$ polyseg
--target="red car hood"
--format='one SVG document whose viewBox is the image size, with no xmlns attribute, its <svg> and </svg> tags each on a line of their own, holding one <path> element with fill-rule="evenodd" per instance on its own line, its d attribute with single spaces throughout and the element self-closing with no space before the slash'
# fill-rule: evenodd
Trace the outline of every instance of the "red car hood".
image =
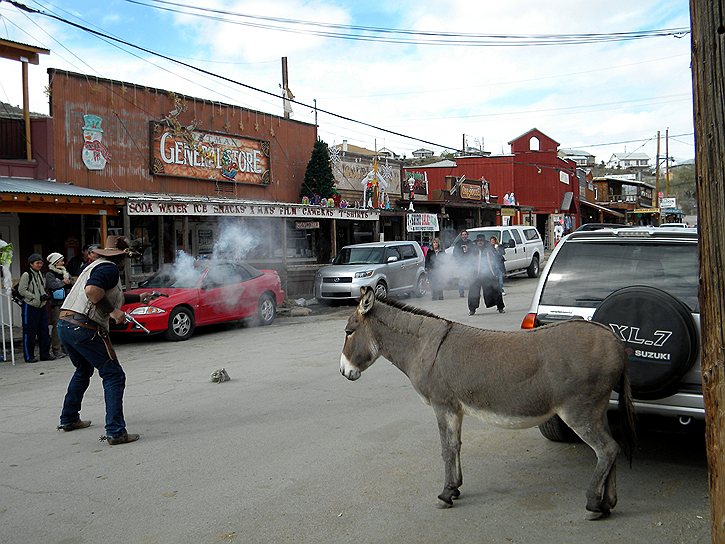
<svg viewBox="0 0 725 544">
<path fill-rule="evenodd" d="M 139 306 L 153 306 L 167 310 L 183 302 L 190 302 L 198 297 L 198 290 L 195 288 L 156 288 L 152 291 L 168 295 L 168 297 L 161 297 L 155 298 L 147 304 L 137 302 L 124 304 L 122 309 L 127 312 Z M 137 288 L 126 291 L 127 294 L 139 294 L 149 292 L 149 289 L 143 289 Z"/>
</svg>

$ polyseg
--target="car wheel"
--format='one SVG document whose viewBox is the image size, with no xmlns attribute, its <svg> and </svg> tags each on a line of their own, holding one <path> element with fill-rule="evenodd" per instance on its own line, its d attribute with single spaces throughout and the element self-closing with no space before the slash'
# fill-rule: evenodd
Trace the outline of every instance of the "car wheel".
<svg viewBox="0 0 725 544">
<path fill-rule="evenodd" d="M 582 441 L 579 437 L 560 417 L 556 415 L 538 426 L 540 433 L 549 440 L 556 442 L 565 442 L 572 443 Z"/>
<path fill-rule="evenodd" d="M 260 297 L 258 305 L 257 318 L 258 325 L 265 326 L 270 324 L 274 321 L 276 314 L 276 304 L 271 294 L 267 293 Z"/>
<path fill-rule="evenodd" d="M 428 290 L 428 283 L 427 278 L 425 274 L 421 274 L 417 282 L 416 288 L 414 294 L 418 299 L 426 295 Z"/>
<path fill-rule="evenodd" d="M 602 323 L 610 327 L 625 344 L 629 355 L 631 392 L 634 398 L 648 400 L 666 397 L 674 393 L 681 378 L 693 365 L 697 358 L 698 350 L 698 333 L 689 308 L 680 300 L 666 292 L 649 286 L 631 286 L 616 291 L 605 298 L 593 315 L 592 320 Z"/>
<path fill-rule="evenodd" d="M 387 287 L 385 283 L 381 281 L 375 286 L 375 290 L 374 290 L 376 298 L 380 299 L 384 299 L 387 298 L 388 292 L 388 291 Z"/>
<path fill-rule="evenodd" d="M 188 308 L 182 307 L 177 307 L 170 313 L 168 328 L 166 332 L 166 338 L 172 341 L 182 341 L 188 339 L 193 333 L 195 326 L 193 314 Z"/>
<path fill-rule="evenodd" d="M 530 264 L 527 269 L 527 273 L 529 278 L 535 278 L 539 277 L 540 272 L 540 268 L 539 257 L 535 254 Z"/>
</svg>

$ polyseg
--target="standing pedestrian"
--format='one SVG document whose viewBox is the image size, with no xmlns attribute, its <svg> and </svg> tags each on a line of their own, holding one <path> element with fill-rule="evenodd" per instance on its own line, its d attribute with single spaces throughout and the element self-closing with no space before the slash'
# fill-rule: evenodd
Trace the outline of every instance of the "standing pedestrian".
<svg viewBox="0 0 725 544">
<path fill-rule="evenodd" d="M 440 245 L 440 241 L 436 236 L 431 243 L 431 247 L 428 251 L 425 258 L 425 265 L 431 289 L 432 300 L 444 300 L 443 293 L 443 284 L 445 280 L 442 276 L 445 254 Z"/>
<path fill-rule="evenodd" d="M 478 235 L 476 239 L 476 248 L 472 250 L 473 270 L 472 280 L 469 288 L 468 301 L 469 315 L 474 315 L 480 304 L 481 291 L 483 293 L 484 303 L 487 308 L 496 305 L 499 313 L 505 313 L 503 299 L 496 276 L 497 257 L 488 241 L 484 235 Z"/>
<path fill-rule="evenodd" d="M 506 271 L 505 264 L 505 249 L 500 245 L 496 236 L 492 236 L 490 239 L 490 243 L 493 251 L 497 259 L 496 276 L 498 280 L 500 290 L 502 295 L 505 295 L 504 286 L 504 279 Z"/>
<path fill-rule="evenodd" d="M 50 339 L 48 325 L 47 301 L 49 297 L 45 288 L 45 281 L 41 271 L 43 264 L 43 259 L 40 254 L 34 253 L 28 257 L 28 269 L 21 275 L 18 286 L 18 292 L 22 298 L 23 349 L 25 362 L 34 363 L 39 360 L 35 355 L 35 349 L 36 337 L 39 344 L 40 360 L 53 360 L 54 358 L 50 353 Z"/>
<path fill-rule="evenodd" d="M 453 256 L 458 273 L 457 281 L 459 294 L 459 297 L 464 297 L 465 282 L 468 280 L 469 274 L 469 258 L 473 245 L 469 239 L 469 234 L 467 230 L 463 230 L 460 235 L 460 237 L 454 245 Z"/>
<path fill-rule="evenodd" d="M 86 244 L 82 247 L 81 256 L 77 255 L 71 258 L 66 266 L 68 272 L 72 278 L 76 278 L 84 268 L 94 260 L 96 256 L 94 250 L 99 246 L 96 244 Z"/>
<path fill-rule="evenodd" d="M 103 249 L 94 249 L 98 258 L 84 268 L 63 304 L 60 312 L 59 335 L 75 368 L 64 401 L 58 429 L 70 431 L 87 427 L 92 423 L 80 419 L 81 404 L 94 370 L 98 370 L 103 383 L 106 413 L 104 439 L 111 445 L 130 443 L 139 439 L 139 435 L 127 433 L 123 410 L 123 398 L 126 377 L 108 335 L 110 318 L 119 324 L 126 319 L 120 306 L 129 302 L 148 302 L 151 296 L 149 292 L 138 295 L 123 294 L 119 269 L 123 267 L 127 256 L 135 256 L 124 237 L 109 236 Z"/>
<path fill-rule="evenodd" d="M 45 276 L 45 284 L 46 290 L 50 297 L 49 301 L 50 305 L 50 322 L 51 331 L 50 336 L 52 353 L 56 359 L 67 356 L 65 352 L 57 332 L 57 325 L 61 306 L 70 288 L 71 283 L 71 277 L 64 265 L 64 257 L 59 253 L 55 252 L 48 255 L 46 259 L 49 264 L 49 269 Z"/>
</svg>

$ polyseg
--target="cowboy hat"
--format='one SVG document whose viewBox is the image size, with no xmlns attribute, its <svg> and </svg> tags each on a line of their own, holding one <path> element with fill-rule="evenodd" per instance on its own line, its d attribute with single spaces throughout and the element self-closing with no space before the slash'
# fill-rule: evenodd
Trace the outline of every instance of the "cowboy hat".
<svg viewBox="0 0 725 544">
<path fill-rule="evenodd" d="M 129 246 L 127 239 L 123 236 L 118 236 L 112 235 L 107 237 L 104 249 L 99 247 L 92 250 L 95 254 L 105 257 L 111 257 L 121 255 L 125 255 L 131 257 L 135 257 L 140 256 L 140 253 L 132 250 Z"/>
</svg>

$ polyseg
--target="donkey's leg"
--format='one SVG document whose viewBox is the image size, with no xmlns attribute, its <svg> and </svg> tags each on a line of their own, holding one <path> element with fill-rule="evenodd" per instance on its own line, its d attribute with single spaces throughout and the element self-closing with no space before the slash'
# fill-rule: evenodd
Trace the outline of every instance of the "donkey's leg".
<svg viewBox="0 0 725 544">
<path fill-rule="evenodd" d="M 617 501 L 616 490 L 616 478 L 615 463 L 620 447 L 611 435 L 605 411 L 594 414 L 590 413 L 590 418 L 582 417 L 586 414 L 579 413 L 575 417 L 565 414 L 558 414 L 595 452 L 597 459 L 597 464 L 589 486 L 587 490 L 587 502 L 586 509 L 599 514 L 599 518 L 607 517 Z"/>
<path fill-rule="evenodd" d="M 445 467 L 445 483 L 443 491 L 438 496 L 440 506 L 446 508 L 453 506 L 453 500 L 460 496 L 459 488 L 462 484 L 462 475 L 460 459 L 461 433 L 463 413 L 460 409 L 456 409 L 446 406 L 437 405 L 433 406 L 436 415 L 440 436 L 443 460 Z"/>
</svg>

